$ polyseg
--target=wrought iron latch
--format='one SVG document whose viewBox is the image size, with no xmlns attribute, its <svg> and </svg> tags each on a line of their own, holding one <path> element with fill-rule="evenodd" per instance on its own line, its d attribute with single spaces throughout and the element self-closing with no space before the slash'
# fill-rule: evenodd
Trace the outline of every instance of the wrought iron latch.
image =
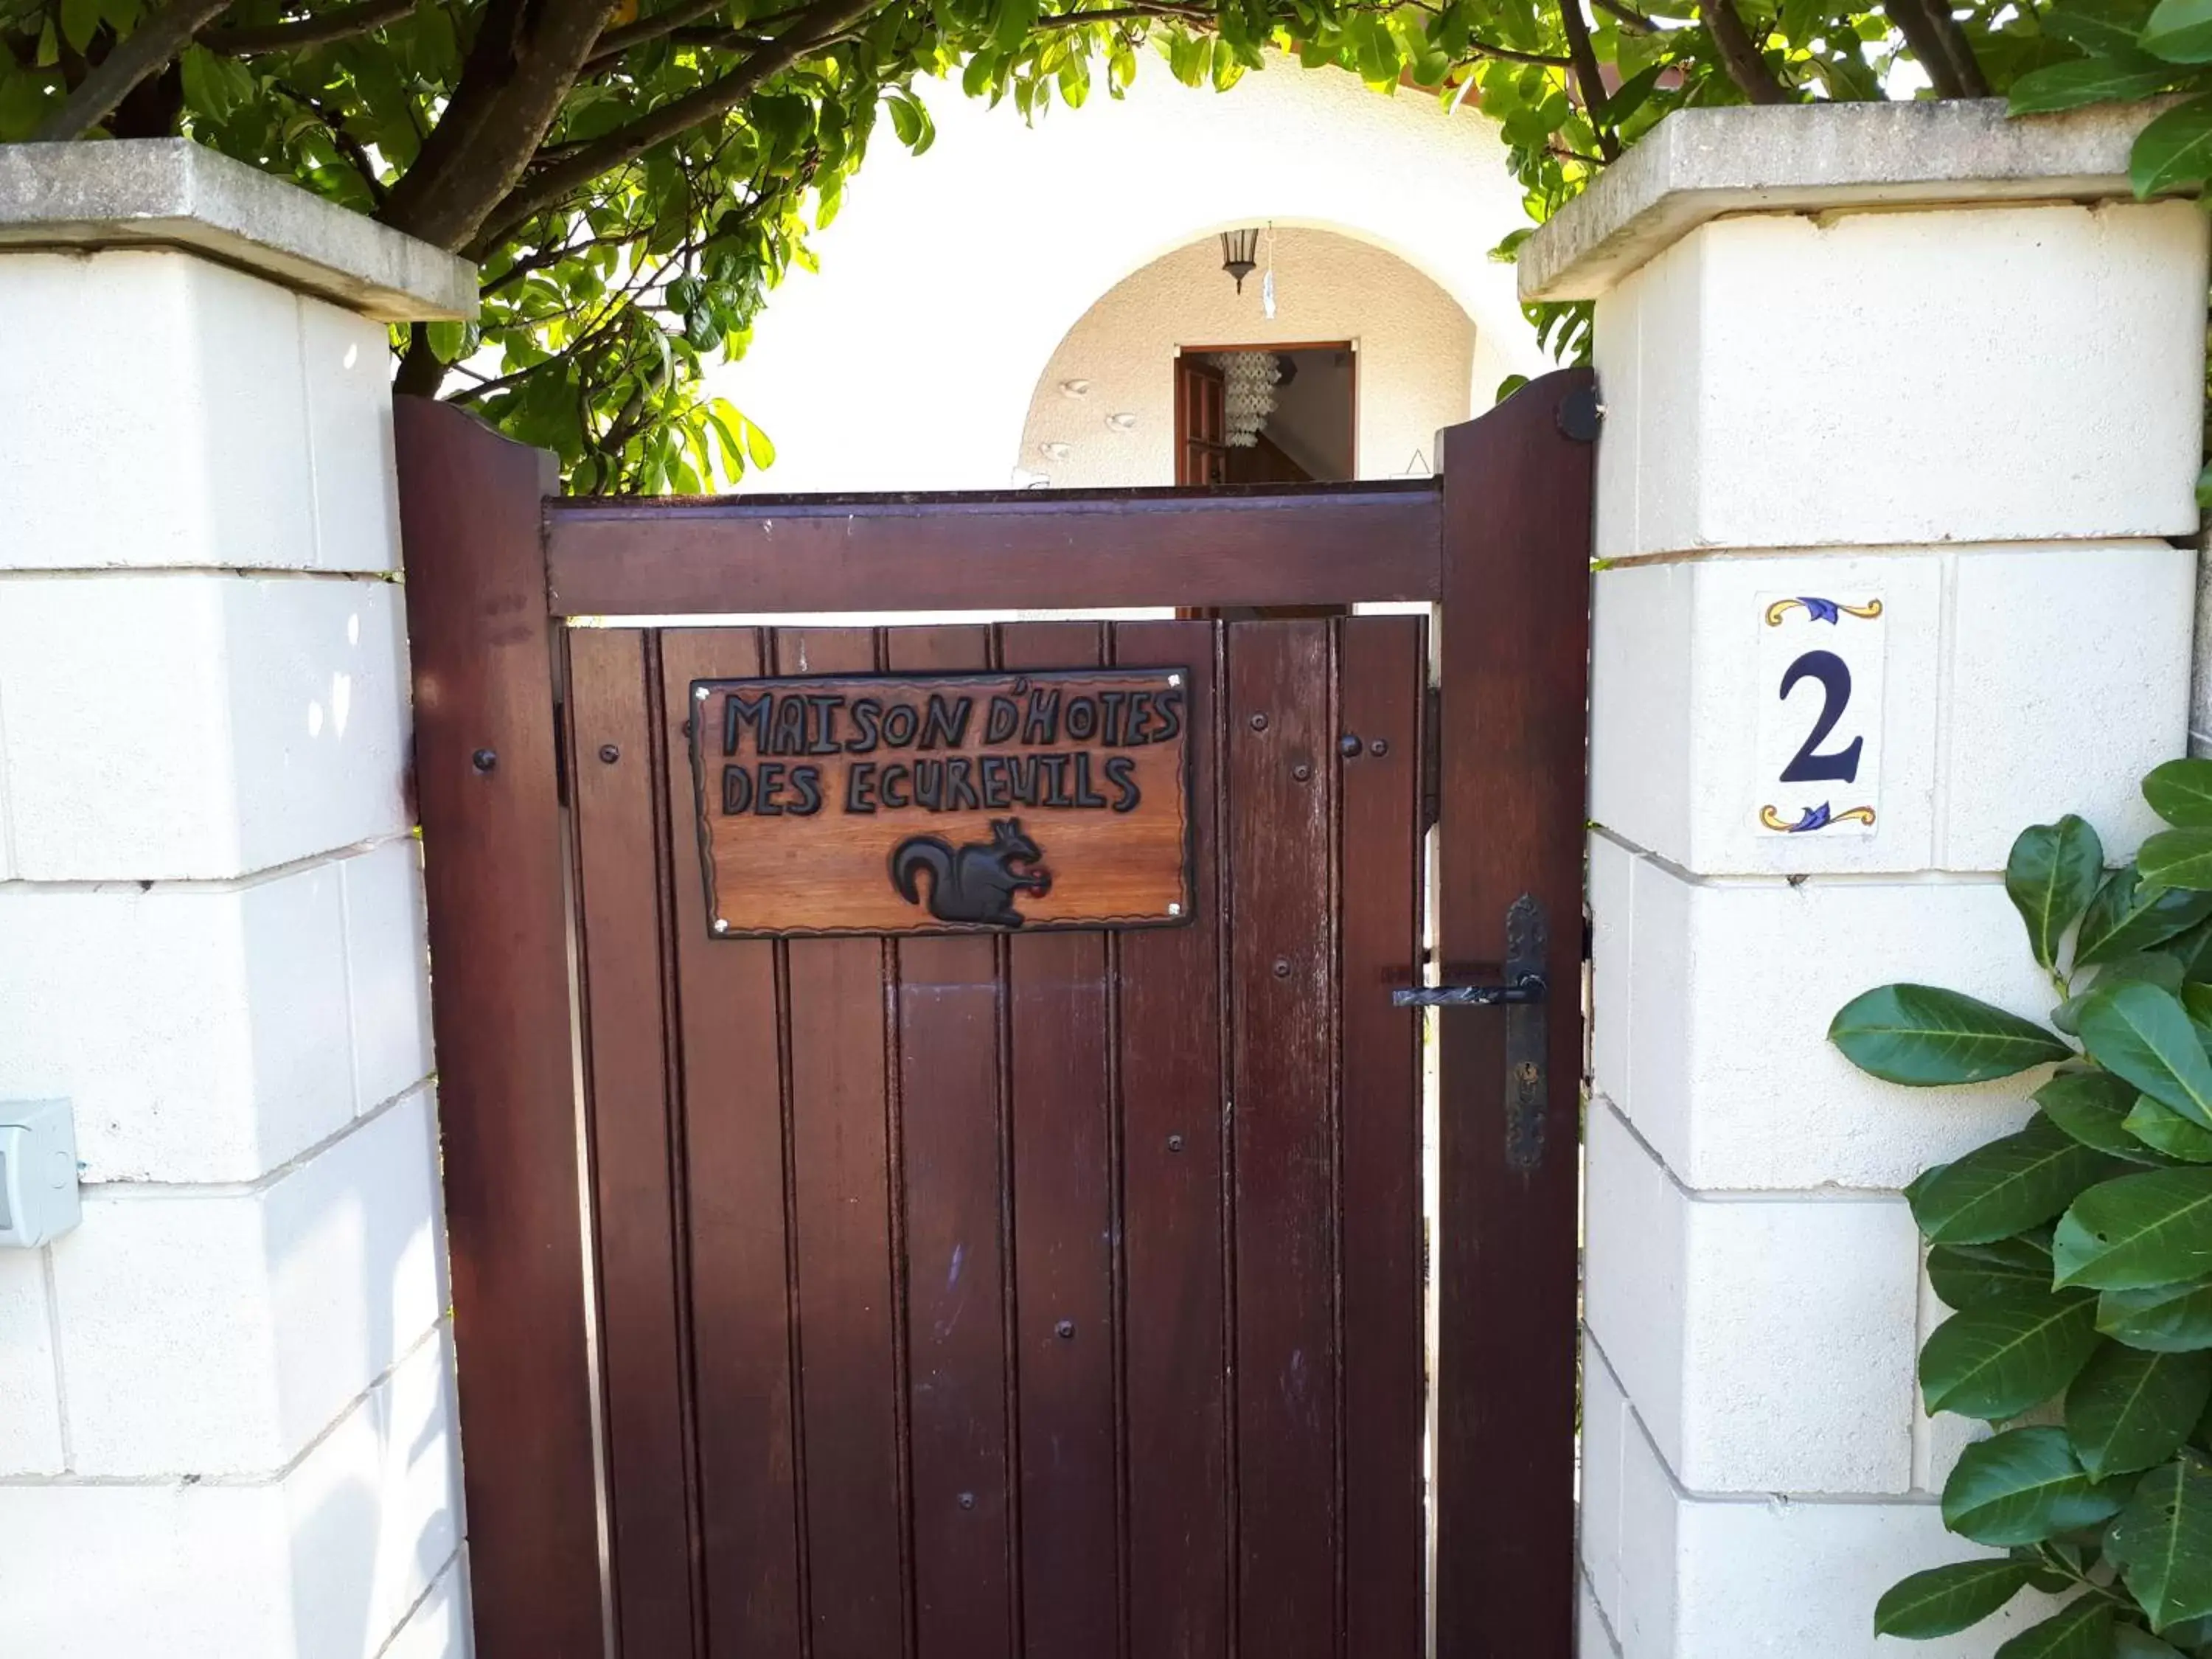
<svg viewBox="0 0 2212 1659">
<path fill-rule="evenodd" d="M 1396 1006 L 1505 1006 L 1504 1142 L 1509 1164 L 1523 1173 L 1534 1170 L 1543 1158 L 1548 1096 L 1544 1004 L 1548 988 L 1543 971 L 1548 935 L 1541 908 L 1532 894 L 1523 893 L 1509 908 L 1506 918 L 1506 952 L 1499 982 L 1394 989 L 1391 999 Z"/>
<path fill-rule="evenodd" d="M 1392 992 L 1393 1006 L 1449 1007 L 1528 1005 L 1543 1002 L 1548 992 L 1544 972 L 1547 933 L 1540 906 L 1531 895 L 1523 893 L 1510 908 L 1506 917 L 1507 951 L 1499 981 L 1492 983 L 1466 983 L 1398 988 Z"/>
<path fill-rule="evenodd" d="M 1393 1006 L 1404 1007 L 1425 1007 L 1480 1006 L 1530 1004 L 1543 1000 L 1547 994 L 1547 982 L 1541 974 L 1528 973 L 1512 980 L 1492 984 L 1468 984 L 1395 989 L 1392 994 Z"/>
</svg>

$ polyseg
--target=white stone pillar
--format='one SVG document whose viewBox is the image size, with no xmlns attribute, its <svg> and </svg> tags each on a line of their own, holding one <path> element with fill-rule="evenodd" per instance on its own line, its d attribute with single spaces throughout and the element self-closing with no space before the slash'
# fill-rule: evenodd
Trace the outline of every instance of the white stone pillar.
<svg viewBox="0 0 2212 1659">
<path fill-rule="evenodd" d="M 1903 1183 L 2025 1117 L 2023 1088 L 1907 1091 L 1855 1072 L 1824 1039 L 1832 1012 L 1860 990 L 1900 978 L 1950 986 L 2040 1018 L 2051 1001 L 2000 879 L 2016 830 L 2078 810 L 2124 859 L 2153 825 L 2136 781 L 2185 746 L 2195 551 L 2169 541 L 2195 532 L 2207 292 L 2207 222 L 2193 204 L 2130 200 L 2124 166 L 2139 112 L 2006 123 L 1997 105 L 1891 104 L 1678 113 L 1527 248 L 1524 295 L 1596 299 L 1595 360 L 1607 413 L 1599 461 L 1589 884 L 1595 915 L 1595 1091 L 1589 1105 L 1582 1654 L 1588 1659 L 1820 1659 L 1890 1650 L 1870 1634 L 1877 1595 L 1905 1572 L 1978 1552 L 1944 1533 L 1936 1497 L 1969 1424 L 1922 1415 L 1914 1380 L 1917 1345 L 1942 1311 L 1925 1290 Z M 1851 672 L 1851 693 L 1817 755 L 1861 742 L 1855 779 L 1782 780 L 1829 694 L 1814 677 L 1778 695 L 1793 663 L 1823 649 Z M 1984 1630 L 1916 1652 L 1985 1656 L 2002 1637 Z"/>
<path fill-rule="evenodd" d="M 431 1081 L 419 860 L 404 793 L 410 722 L 392 450 L 387 320 L 457 314 L 475 302 L 470 267 L 202 148 L 172 140 L 0 149 L 0 1097 L 71 1100 L 86 1184 L 82 1225 L 40 1251 L 0 1251 L 0 1652 L 52 1658 L 452 1656 L 467 1651 L 466 1599 Z"/>
</svg>

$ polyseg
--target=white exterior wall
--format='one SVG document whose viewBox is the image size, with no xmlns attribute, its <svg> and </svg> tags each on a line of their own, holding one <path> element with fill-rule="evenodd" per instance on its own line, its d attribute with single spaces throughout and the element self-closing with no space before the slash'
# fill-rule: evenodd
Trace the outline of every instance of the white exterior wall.
<svg viewBox="0 0 2212 1659">
<path fill-rule="evenodd" d="M 183 250 L 0 251 L 0 400 L 12 411 L 0 509 L 0 1097 L 72 1100 L 86 1183 L 82 1225 L 40 1251 L 0 1250 L 0 1651 L 47 1659 L 362 1659 L 465 1654 L 466 1590 L 428 1030 L 420 861 L 403 798 L 409 721 L 385 324 Z M 148 152 L 121 143 L 88 150 L 126 183 Z M 252 177 L 244 189 L 299 195 Z"/>
<path fill-rule="evenodd" d="M 1503 376 L 1548 366 L 1515 300 L 1511 270 L 1488 252 L 1526 220 L 1496 126 L 1469 108 L 1449 115 L 1429 94 L 1375 94 L 1342 71 L 1309 71 L 1279 56 L 1225 94 L 1182 88 L 1150 52 L 1124 100 L 1097 91 L 1081 110 L 1053 109 L 1026 132 L 1011 104 L 994 110 L 944 84 L 920 88 L 938 128 L 934 145 L 916 158 L 881 130 L 832 227 L 812 239 L 820 274 L 795 270 L 773 295 L 749 356 L 709 372 L 708 383 L 763 428 L 779 448 L 777 464 L 745 487 L 779 491 L 1008 488 L 1015 468 L 1048 471 L 1024 445 L 1024 429 L 1048 360 L 1099 299 L 1151 262 L 1228 228 L 1332 230 L 1395 256 L 1440 288 L 1475 329 L 1452 422 L 1488 407 Z M 1246 282 L 1237 340 L 1323 337 L 1265 332 L 1256 278 Z M 1407 465 L 1394 440 L 1371 457 L 1382 476 Z M 1362 393 L 1380 402 L 1398 393 L 1364 372 Z M 1302 289 L 1285 279 L 1285 307 L 1304 304 Z M 1364 323 L 1333 328 L 1329 338 L 1366 332 Z M 1236 297 L 1215 258 L 1213 278 Z"/>
<path fill-rule="evenodd" d="M 1871 1636 L 1875 1600 L 1905 1573 L 1978 1553 L 1943 1531 L 1936 1499 L 1953 1459 L 1978 1425 L 1922 1414 L 1913 1375 L 1917 1346 L 1946 1312 L 1926 1289 L 1904 1182 L 2026 1117 L 2026 1086 L 1908 1091 L 1854 1071 L 1825 1040 L 1832 1012 L 1858 991 L 1897 978 L 1948 985 L 2039 1018 L 2051 1002 L 2001 881 L 2010 840 L 2027 823 L 2079 810 L 2124 858 L 2151 826 L 2137 780 L 2186 745 L 2195 550 L 2166 539 L 2192 535 L 2203 388 L 2207 222 L 2193 204 L 2115 203 L 1714 218 L 1634 266 L 1599 301 L 1595 362 L 1607 410 L 1599 464 L 1595 607 L 1590 884 L 1595 929 L 1594 1092 L 1589 1109 L 1582 1651 L 1586 1659 L 1857 1659 L 1903 1647 Z M 1881 639 L 1828 748 L 1863 737 L 1872 783 L 1782 787 L 1764 723 L 1778 687 L 1765 606 L 1779 595 L 1883 602 L 1881 622 L 1798 623 L 1811 646 Z M 1759 827 L 1759 804 L 1829 794 L 1876 809 L 1875 824 L 1782 835 Z M 2027 1596 L 1996 1623 L 1916 1651 L 1980 1659 L 2041 1610 Z M 1802 737 L 1819 699 L 1789 703 Z"/>
<path fill-rule="evenodd" d="M 1211 239 L 1174 252 L 1124 280 L 1089 309 L 1052 355 L 1033 391 L 1023 433 L 1019 465 L 1048 477 L 1052 486 L 1160 485 L 1175 483 L 1173 363 L 1179 346 L 1352 341 L 1357 358 L 1354 444 L 1357 477 L 1366 478 L 1432 475 L 1437 431 L 1468 417 L 1475 330 L 1464 312 L 1437 284 L 1387 252 L 1328 232 L 1279 231 L 1272 253 L 1279 300 L 1275 319 L 1267 319 L 1258 303 L 1260 274 L 1247 278 L 1242 295 L 1222 270 L 1218 242 Z M 1088 392 L 1071 398 L 1061 388 L 1066 380 L 1089 381 Z M 1136 417 L 1125 430 L 1109 423 L 1115 413 Z M 1066 444 L 1066 459 L 1047 453 L 1045 444 Z"/>
</svg>

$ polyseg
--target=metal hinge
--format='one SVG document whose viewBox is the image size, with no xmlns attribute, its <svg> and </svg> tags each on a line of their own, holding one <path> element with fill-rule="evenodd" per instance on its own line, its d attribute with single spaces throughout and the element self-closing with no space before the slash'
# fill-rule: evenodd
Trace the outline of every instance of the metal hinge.
<svg viewBox="0 0 2212 1659">
<path fill-rule="evenodd" d="M 1422 829 L 1424 832 L 1435 828 L 1440 820 L 1441 799 L 1442 735 L 1440 688 L 1432 684 L 1426 688 L 1425 696 L 1421 788 Z"/>
</svg>

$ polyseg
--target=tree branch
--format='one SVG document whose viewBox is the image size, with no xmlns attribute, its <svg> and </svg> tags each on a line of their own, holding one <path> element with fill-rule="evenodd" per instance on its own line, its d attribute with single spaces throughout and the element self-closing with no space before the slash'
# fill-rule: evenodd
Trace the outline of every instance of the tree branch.
<svg viewBox="0 0 2212 1659">
<path fill-rule="evenodd" d="M 583 241 L 544 249 L 517 259 L 507 270 L 480 286 L 480 297 L 487 297 L 536 270 L 548 268 L 599 246 L 623 245 L 642 239 L 651 232 L 648 225 L 588 238 Z"/>
<path fill-rule="evenodd" d="M 1582 13 L 1581 0 L 1559 0 L 1559 14 L 1569 44 L 1573 76 L 1585 116 L 1595 137 L 1601 156 L 1608 162 L 1617 158 L 1620 149 L 1617 137 L 1601 122 L 1599 110 L 1607 96 L 1586 21 Z"/>
<path fill-rule="evenodd" d="M 344 155 L 363 182 L 374 204 L 380 207 L 388 198 L 389 190 L 378 175 L 373 158 L 360 140 L 345 129 L 343 114 L 331 109 L 318 99 L 280 80 L 272 83 L 316 116 L 329 132 L 336 147 Z"/>
<path fill-rule="evenodd" d="M 1939 97 L 1948 99 L 1966 97 L 1967 94 L 1933 15 L 1935 6 L 1923 4 L 1921 0 L 1887 0 L 1882 9 L 1903 35 Z"/>
<path fill-rule="evenodd" d="M 582 72 L 587 76 L 610 65 L 626 52 L 663 37 L 685 25 L 722 9 L 729 0 L 679 0 L 679 3 L 659 14 L 601 33 Z"/>
<path fill-rule="evenodd" d="M 1592 0 L 1597 9 L 1607 12 L 1633 32 L 1644 34 L 1659 33 L 1659 26 L 1655 21 L 1618 0 Z"/>
<path fill-rule="evenodd" d="M 791 66 L 873 9 L 879 0 L 816 0 L 784 35 L 716 80 L 659 106 L 524 179 L 483 217 L 479 232 L 460 250 L 470 258 L 481 258 L 514 228 L 610 169 L 699 124 L 721 116 L 779 72 Z"/>
<path fill-rule="evenodd" d="M 1699 15 L 1711 37 L 1726 73 L 1750 102 L 1762 106 L 1790 102 L 1789 95 L 1762 57 L 1731 0 L 1699 0 Z"/>
<path fill-rule="evenodd" d="M 234 0 L 173 0 L 172 4 L 143 19 L 137 28 L 95 66 L 31 136 L 39 143 L 80 139 L 103 123 L 140 82 L 160 70 L 183 50 L 198 31 L 229 8 Z"/>
<path fill-rule="evenodd" d="M 1923 0 L 1932 27 L 1966 97 L 1987 98 L 1991 89 L 1972 47 L 1947 0 Z"/>
<path fill-rule="evenodd" d="M 230 57 L 245 57 L 295 51 L 364 34 L 407 16 L 414 9 L 416 0 L 360 0 L 322 15 L 264 27 L 239 27 L 202 29 L 198 35 L 198 45 Z"/>
<path fill-rule="evenodd" d="M 453 97 L 379 216 L 385 223 L 453 251 L 477 240 L 488 217 L 515 188 L 574 84 L 612 9 L 613 0 L 489 0 Z"/>
</svg>

